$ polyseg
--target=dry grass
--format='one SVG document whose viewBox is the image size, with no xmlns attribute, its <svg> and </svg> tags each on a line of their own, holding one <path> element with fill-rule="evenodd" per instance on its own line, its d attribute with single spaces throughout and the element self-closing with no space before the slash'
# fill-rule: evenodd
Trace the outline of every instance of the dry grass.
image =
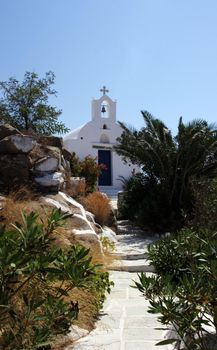
<svg viewBox="0 0 217 350">
<path fill-rule="evenodd" d="M 73 325 L 76 325 L 81 328 L 90 331 L 94 328 L 94 326 L 98 313 L 96 296 L 92 293 L 91 292 L 84 289 L 79 289 L 75 288 L 74 290 L 70 292 L 70 299 L 74 302 L 78 302 L 79 307 L 79 311 L 78 318 L 77 320 L 73 322 Z M 72 346 L 72 340 L 66 336 L 60 336 L 55 339 L 55 340 L 52 346 L 52 350 L 63 350 L 68 346 Z"/>
<path fill-rule="evenodd" d="M 90 194 L 87 197 L 82 200 L 82 203 L 87 210 L 94 214 L 96 222 L 102 226 L 108 224 L 110 218 L 111 212 L 111 208 L 110 201 L 107 196 L 100 192 L 94 192 Z"/>
<path fill-rule="evenodd" d="M 66 194 L 67 194 L 73 198 L 85 197 L 87 189 L 86 182 L 82 180 L 79 181 L 74 183 L 71 180 L 71 174 L 67 174 L 66 179 L 66 191 L 65 189 Z"/>
<path fill-rule="evenodd" d="M 33 191 L 28 187 L 27 186 L 23 186 L 19 188 L 19 189 L 11 191 L 9 195 L 7 196 L 5 201 L 3 203 L 3 207 L 1 211 L 1 222 L 5 225 L 7 229 L 11 228 L 11 223 L 17 222 L 21 223 L 22 221 L 22 214 L 21 216 L 22 211 L 24 211 L 28 213 L 32 211 L 39 211 L 38 194 Z"/>
<path fill-rule="evenodd" d="M 34 201 L 38 199 L 40 195 L 39 191 L 38 193 L 33 187 L 26 186 L 24 185 L 17 188 L 14 188 L 11 192 L 10 190 L 9 198 L 13 199 L 15 201 Z"/>
<path fill-rule="evenodd" d="M 98 313 L 98 309 L 97 305 L 98 301 L 95 293 L 83 288 L 75 288 L 70 291 L 68 297 L 64 297 L 65 301 L 76 303 L 77 302 L 79 306 L 78 320 L 73 321 L 73 325 L 77 325 L 79 327 L 90 331 L 94 328 L 94 324 L 96 320 Z M 11 301 L 11 305 L 13 305 L 13 310 L 15 311 L 19 321 L 26 320 L 26 307 L 23 301 L 23 294 L 27 295 L 30 300 L 33 295 L 42 295 L 44 286 L 39 280 L 34 281 L 30 284 L 25 285 L 25 287 L 21 289 L 20 293 L 14 297 Z M 72 345 L 72 340 L 64 336 L 59 336 L 53 341 L 52 350 L 59 350 L 64 349 L 66 345 Z M 8 320 L 7 324 L 4 325 L 4 331 L 17 331 L 16 326 L 13 330 L 14 324 L 13 320 Z M 26 343 L 27 346 L 32 336 L 33 336 L 32 331 L 31 322 L 26 330 Z M 0 348 L 3 349 L 2 344 L 3 339 L 0 336 Z M 4 347 L 5 350 L 11 350 L 10 344 L 7 348 Z"/>
<path fill-rule="evenodd" d="M 75 186 L 74 187 L 74 193 L 75 197 L 85 196 L 87 188 L 86 183 L 82 181 L 81 181 Z M 73 191 L 73 186 L 72 189 Z"/>
<path fill-rule="evenodd" d="M 20 191 L 11 193 L 6 199 L 2 210 L 1 212 L 2 222 L 9 230 L 11 227 L 11 223 L 18 222 L 22 223 L 22 217 L 21 212 L 24 211 L 29 214 L 32 211 L 39 213 L 39 220 L 43 220 L 46 221 L 46 217 L 53 208 L 46 207 L 40 202 L 35 194 L 31 192 L 27 189 Z M 92 292 L 82 289 L 74 289 L 69 296 L 72 301 L 79 303 L 79 316 L 76 323 L 79 327 L 90 330 L 94 327 L 94 323 L 97 315 L 97 304 L 96 295 Z M 57 245 L 63 249 L 67 249 L 70 245 L 78 243 L 75 237 L 71 232 L 73 225 L 73 218 L 68 220 L 68 222 L 65 228 L 60 228 L 54 232 L 53 237 L 54 239 L 53 244 Z M 92 202 L 92 209 L 94 209 L 93 203 L 96 203 L 94 212 L 95 214 L 97 209 L 101 217 L 101 223 L 105 222 L 110 213 L 111 208 L 108 199 L 100 193 L 96 193 L 88 196 L 87 200 L 90 206 Z M 92 258 L 92 263 L 102 265 L 101 270 L 106 271 L 108 267 L 112 263 L 113 259 L 109 254 L 102 255 L 98 246 L 93 244 L 90 248 L 90 255 Z M 60 347 L 54 347 L 55 350 L 60 350 L 62 346 L 58 345 Z M 18 307 L 20 303 L 18 299 L 16 302 Z"/>
<path fill-rule="evenodd" d="M 16 295 L 12 297 L 10 301 L 11 308 L 16 316 L 16 322 L 13 317 L 9 317 L 4 320 L 1 327 L 1 331 L 7 333 L 11 332 L 15 334 L 19 334 L 20 328 L 20 324 L 25 325 L 26 328 L 25 333 L 27 335 L 25 338 L 27 348 L 30 343 L 31 345 L 31 338 L 33 335 L 31 324 L 27 321 L 26 306 L 23 300 L 23 296 L 25 293 L 29 300 L 36 295 L 43 295 L 43 284 L 37 279 L 33 280 L 29 283 L 25 284 Z M 0 349 L 9 350 L 16 349 L 16 341 L 7 345 L 5 343 L 4 339 L 0 336 Z M 20 277 L 20 283 L 22 280 Z"/>
<path fill-rule="evenodd" d="M 78 302 L 79 308 L 79 312 L 78 319 L 74 324 L 78 325 L 80 327 L 85 329 L 90 330 L 94 328 L 94 324 L 97 316 L 98 311 L 97 308 L 97 301 L 96 297 L 93 292 L 91 292 L 83 288 L 84 289 L 78 289 L 76 288 L 71 292 L 70 297 L 74 302 Z"/>
<path fill-rule="evenodd" d="M 110 266 L 111 266 L 115 259 L 119 259 L 116 255 L 114 259 L 114 254 L 113 256 L 110 251 L 104 251 L 103 255 L 99 253 L 100 252 L 96 249 L 93 249 L 92 248 L 90 256 L 91 254 L 93 264 L 100 265 L 101 265 L 101 270 L 104 271 L 108 271 Z"/>
</svg>

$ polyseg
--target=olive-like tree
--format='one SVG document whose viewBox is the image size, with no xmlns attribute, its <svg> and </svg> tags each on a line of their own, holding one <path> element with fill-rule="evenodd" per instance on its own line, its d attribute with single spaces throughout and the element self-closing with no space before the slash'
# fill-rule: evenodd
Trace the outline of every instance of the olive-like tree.
<svg viewBox="0 0 217 350">
<path fill-rule="evenodd" d="M 23 81 L 19 82 L 16 78 L 12 77 L 7 81 L 0 81 L 0 89 L 2 93 L 0 100 L 0 124 L 8 123 L 22 131 L 32 131 L 38 134 L 49 135 L 57 133 L 66 133 L 68 130 L 62 122 L 58 121 L 58 117 L 61 115 L 61 111 L 48 103 L 49 96 L 56 95 L 56 90 L 51 87 L 55 81 L 55 76 L 53 72 L 50 71 L 46 73 L 44 78 L 39 78 L 37 74 L 33 72 L 26 72 Z"/>
</svg>

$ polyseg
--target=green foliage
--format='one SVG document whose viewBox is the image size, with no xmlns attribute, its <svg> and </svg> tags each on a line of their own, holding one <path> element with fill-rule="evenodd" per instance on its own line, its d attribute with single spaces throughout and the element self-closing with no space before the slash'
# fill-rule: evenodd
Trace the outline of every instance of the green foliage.
<svg viewBox="0 0 217 350">
<path fill-rule="evenodd" d="M 79 177 L 81 173 L 82 169 L 81 163 L 78 156 L 77 156 L 75 152 L 74 151 L 71 155 L 70 164 L 71 171 L 73 176 L 75 177 Z"/>
<path fill-rule="evenodd" d="M 114 251 L 115 247 L 115 243 L 109 239 L 109 238 L 105 236 L 102 236 L 101 235 L 100 240 L 102 244 L 103 250 L 108 253 Z"/>
<path fill-rule="evenodd" d="M 12 77 L 10 78 L 8 82 L 0 82 L 0 88 L 2 91 L 2 97 L 0 100 L 0 107 L 1 123 L 8 123 L 20 130 L 32 131 L 38 134 L 42 134 L 49 135 L 57 133 L 64 133 L 68 131 L 62 122 L 58 122 L 58 118 L 62 112 L 49 104 L 48 103 L 48 97 L 56 94 L 55 90 L 50 87 L 54 84 L 55 76 L 53 72 L 50 71 L 46 73 L 45 78 L 39 79 L 37 74 L 33 72 L 26 72 L 22 83 Z"/>
<path fill-rule="evenodd" d="M 47 220 L 41 221 L 36 213 L 22 214 L 23 223 L 14 223 L 12 230 L 8 231 L 3 227 L 0 228 L 0 347 L 6 350 L 18 349 L 50 349 L 50 343 L 56 334 L 67 334 L 71 324 L 77 317 L 79 309 L 77 303 L 72 300 L 70 292 L 75 288 L 84 288 L 97 291 L 96 304 L 100 307 L 105 295 L 105 291 L 109 292 L 111 283 L 107 273 L 100 271 L 98 267 L 92 264 L 88 249 L 80 246 L 72 246 L 65 251 L 53 245 L 53 233 L 64 224 L 65 220 L 72 215 L 62 214 L 60 210 L 53 210 Z"/>
<path fill-rule="evenodd" d="M 194 206 L 194 212 L 193 219 L 189 223 L 189 225 L 195 227 L 196 229 L 201 228 L 207 228 L 213 231 L 217 231 L 217 179 L 208 179 L 199 181 L 192 183 L 192 189 L 194 196 L 195 203 Z"/>
<path fill-rule="evenodd" d="M 150 179 L 146 175 L 142 173 L 138 173 L 125 182 L 124 189 L 123 201 L 121 207 L 121 212 L 122 216 L 136 222 L 140 225 L 148 227 L 150 229 L 161 232 L 169 230 L 168 229 L 177 225 L 175 214 L 172 209 L 165 192 L 162 189 L 161 184 L 157 182 L 154 178 Z"/>
<path fill-rule="evenodd" d="M 83 160 L 79 160 L 79 159 L 73 151 L 70 163 L 72 174 L 73 176 L 84 177 L 86 180 L 86 187 L 87 185 L 86 191 L 89 192 L 87 193 L 96 191 L 97 180 L 105 166 L 104 164 L 98 164 L 97 159 L 98 158 L 95 158 L 90 155 L 86 156 Z"/>
<path fill-rule="evenodd" d="M 110 281 L 109 278 L 109 273 L 107 272 L 101 272 L 99 275 L 99 273 L 94 276 L 94 282 L 92 285 L 92 290 L 96 293 L 97 297 L 98 302 L 99 301 L 97 306 L 98 310 L 102 307 L 106 297 L 106 293 L 104 292 L 110 293 L 111 291 L 111 287 L 114 286 L 114 282 Z"/>
<path fill-rule="evenodd" d="M 149 299 L 151 306 L 148 312 L 153 313 L 160 314 L 159 319 L 162 324 L 172 326 L 177 332 L 180 338 L 172 341 L 182 345 L 180 349 L 197 350 L 201 350 L 214 349 L 217 343 L 215 338 L 211 348 L 208 347 L 205 337 L 207 332 L 206 327 L 211 325 L 217 331 L 217 259 L 217 234 L 207 230 L 194 231 L 190 229 L 183 229 L 177 236 L 165 239 L 156 243 L 149 248 L 149 255 L 151 262 L 155 267 L 157 275 L 149 277 L 142 273 L 139 277 L 139 282 L 135 282 L 137 288 Z"/>
<path fill-rule="evenodd" d="M 131 205 L 133 201 L 132 194 L 130 197 L 129 208 L 128 212 L 132 211 L 141 213 L 139 216 L 144 224 L 146 212 L 153 213 L 153 218 L 152 222 L 162 226 L 165 230 L 172 228 L 175 222 L 178 229 L 182 226 L 184 219 L 191 216 L 193 212 L 194 198 L 191 184 L 194 179 L 194 181 L 214 178 L 217 176 L 217 133 L 213 125 L 208 125 L 204 120 L 197 120 L 185 125 L 180 117 L 178 129 L 178 133 L 176 137 L 172 137 L 171 133 L 162 121 L 156 119 L 146 111 L 142 112 L 145 124 L 145 127 L 138 131 L 127 127 L 122 122 L 123 133 L 118 139 L 118 144 L 115 148 L 117 153 L 122 156 L 125 161 L 129 160 L 140 166 L 144 174 L 139 178 L 131 180 L 129 187 L 136 185 L 136 192 L 134 200 L 136 206 Z M 143 203 L 136 203 L 136 199 L 139 192 L 139 186 L 143 194 L 140 197 Z M 144 215 L 144 220 L 142 220 L 142 210 Z"/>
</svg>

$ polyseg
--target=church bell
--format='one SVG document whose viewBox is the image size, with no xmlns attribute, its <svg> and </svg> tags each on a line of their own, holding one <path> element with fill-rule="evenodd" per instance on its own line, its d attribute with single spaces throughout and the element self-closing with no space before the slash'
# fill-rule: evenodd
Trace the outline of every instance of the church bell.
<svg viewBox="0 0 217 350">
<path fill-rule="evenodd" d="M 106 111 L 105 107 L 106 106 L 102 105 L 101 113 L 105 113 Z"/>
</svg>

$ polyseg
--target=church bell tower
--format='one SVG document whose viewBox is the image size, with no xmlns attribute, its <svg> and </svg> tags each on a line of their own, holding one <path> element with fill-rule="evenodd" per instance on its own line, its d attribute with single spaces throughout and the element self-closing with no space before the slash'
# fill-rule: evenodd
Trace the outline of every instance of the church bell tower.
<svg viewBox="0 0 217 350">
<path fill-rule="evenodd" d="M 104 94 L 98 99 L 93 99 L 92 102 L 92 120 L 94 121 L 104 119 L 102 120 L 116 122 L 116 101 L 113 101 L 106 93 L 110 92 L 109 91 L 104 85 L 102 89 L 99 90 Z"/>
</svg>

